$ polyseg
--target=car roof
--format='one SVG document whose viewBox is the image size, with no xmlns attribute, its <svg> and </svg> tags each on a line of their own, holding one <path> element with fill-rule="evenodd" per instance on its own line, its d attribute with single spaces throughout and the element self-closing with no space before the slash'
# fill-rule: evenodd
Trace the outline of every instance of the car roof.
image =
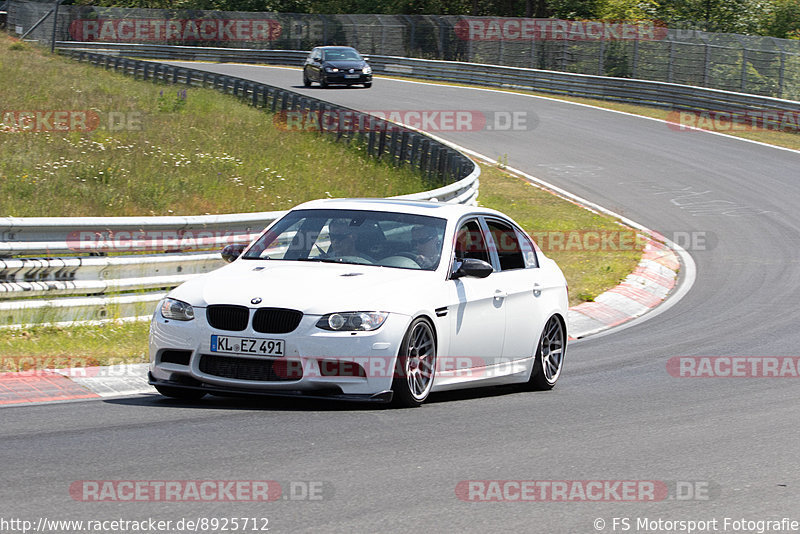
<svg viewBox="0 0 800 534">
<path fill-rule="evenodd" d="M 297 206 L 292 210 L 307 209 L 330 209 L 353 210 L 380 211 L 432 216 L 448 219 L 457 219 L 465 215 L 472 214 L 493 215 L 508 219 L 509 217 L 495 210 L 487 208 L 451 203 L 431 201 L 401 199 L 363 198 L 336 198 L 310 201 Z"/>
<path fill-rule="evenodd" d="M 315 47 L 315 49 L 325 50 L 340 49 L 347 49 L 354 50 L 356 49 L 350 46 L 334 45 L 327 45 L 323 46 Z"/>
</svg>

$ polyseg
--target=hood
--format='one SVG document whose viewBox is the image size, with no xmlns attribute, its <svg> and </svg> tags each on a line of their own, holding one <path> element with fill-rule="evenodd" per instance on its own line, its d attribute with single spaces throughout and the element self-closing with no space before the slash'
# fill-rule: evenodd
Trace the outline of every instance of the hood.
<svg viewBox="0 0 800 534">
<path fill-rule="evenodd" d="M 323 62 L 326 67 L 333 67 L 341 69 L 362 69 L 366 64 L 366 62 L 359 60 L 333 60 L 329 61 L 327 60 Z"/>
<path fill-rule="evenodd" d="M 408 313 L 407 308 L 417 306 L 429 298 L 441 275 L 435 272 L 371 266 L 314 262 L 238 260 L 232 264 L 189 281 L 173 290 L 169 296 L 189 303 L 194 306 L 203 307 L 214 304 L 230 304 L 251 307 L 279 307 L 299 310 L 306 314 L 323 314 L 339 311 L 375 310 Z M 257 306 L 250 302 L 253 298 L 263 299 Z"/>
</svg>

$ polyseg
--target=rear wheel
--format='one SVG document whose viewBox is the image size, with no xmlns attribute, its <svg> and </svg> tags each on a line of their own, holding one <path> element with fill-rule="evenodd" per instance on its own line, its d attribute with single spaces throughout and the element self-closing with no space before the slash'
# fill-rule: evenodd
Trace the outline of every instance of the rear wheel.
<svg viewBox="0 0 800 534">
<path fill-rule="evenodd" d="M 196 400 L 205 396 L 205 392 L 197 390 L 180 388 L 176 387 L 156 385 L 155 388 L 161 395 L 177 399 L 190 400 Z"/>
<path fill-rule="evenodd" d="M 566 346 L 565 329 L 560 319 L 556 316 L 552 316 L 546 324 L 538 344 L 534 365 L 528 385 L 533 390 L 548 390 L 553 388 L 560 375 L 563 364 Z"/>
<path fill-rule="evenodd" d="M 394 394 L 393 400 L 396 405 L 404 407 L 416 407 L 420 405 L 428 398 L 433 382 L 436 363 L 436 345 L 433 329 L 427 319 L 419 318 L 412 322 L 403 339 L 396 363 L 395 374 L 392 387 Z"/>
</svg>

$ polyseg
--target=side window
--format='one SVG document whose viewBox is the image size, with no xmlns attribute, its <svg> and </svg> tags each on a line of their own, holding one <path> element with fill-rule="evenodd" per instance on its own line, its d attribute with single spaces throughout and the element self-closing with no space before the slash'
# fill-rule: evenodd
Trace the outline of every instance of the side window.
<svg viewBox="0 0 800 534">
<path fill-rule="evenodd" d="M 525 262 L 525 268 L 539 268 L 538 258 L 533 244 L 529 237 L 518 229 L 517 230 L 517 235 L 519 239 L 521 249 Z"/>
<path fill-rule="evenodd" d="M 516 269 L 522 269 L 526 267 L 526 263 L 517 233 L 515 229 L 509 225 L 496 219 L 487 219 L 486 222 L 492 236 L 499 260 L 500 266 L 502 271 L 506 271 Z"/>
<path fill-rule="evenodd" d="M 469 220 L 459 228 L 456 239 L 455 252 L 455 258 L 460 261 L 466 258 L 470 258 L 479 259 L 491 263 L 485 239 L 478 223 L 476 220 Z"/>
</svg>

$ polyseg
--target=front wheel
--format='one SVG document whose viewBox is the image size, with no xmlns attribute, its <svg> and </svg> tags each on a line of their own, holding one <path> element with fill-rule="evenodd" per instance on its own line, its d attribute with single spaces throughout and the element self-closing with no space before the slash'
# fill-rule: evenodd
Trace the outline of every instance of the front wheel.
<svg viewBox="0 0 800 534">
<path fill-rule="evenodd" d="M 416 407 L 422 404 L 427 398 L 431 390 L 434 378 L 436 362 L 436 345 L 433 329 L 427 319 L 419 318 L 412 322 L 402 341 L 395 368 L 395 375 L 392 386 L 394 394 L 393 402 L 398 406 L 405 407 Z"/>
<path fill-rule="evenodd" d="M 304 69 L 303 74 L 303 85 L 306 87 L 310 87 L 312 82 L 311 81 L 308 77 L 306 72 Z"/>
<path fill-rule="evenodd" d="M 327 88 L 329 85 L 326 79 L 324 74 L 323 73 L 320 77 L 320 81 L 319 82 L 321 87 L 323 88 Z"/>
<path fill-rule="evenodd" d="M 537 347 L 534 365 L 528 385 L 530 389 L 539 390 L 548 390 L 553 388 L 561 373 L 566 347 L 565 329 L 560 319 L 553 315 L 547 322 L 543 331 Z"/>
<path fill-rule="evenodd" d="M 364 88 L 371 88 L 372 86 L 372 82 L 366 82 L 363 84 Z"/>
</svg>

